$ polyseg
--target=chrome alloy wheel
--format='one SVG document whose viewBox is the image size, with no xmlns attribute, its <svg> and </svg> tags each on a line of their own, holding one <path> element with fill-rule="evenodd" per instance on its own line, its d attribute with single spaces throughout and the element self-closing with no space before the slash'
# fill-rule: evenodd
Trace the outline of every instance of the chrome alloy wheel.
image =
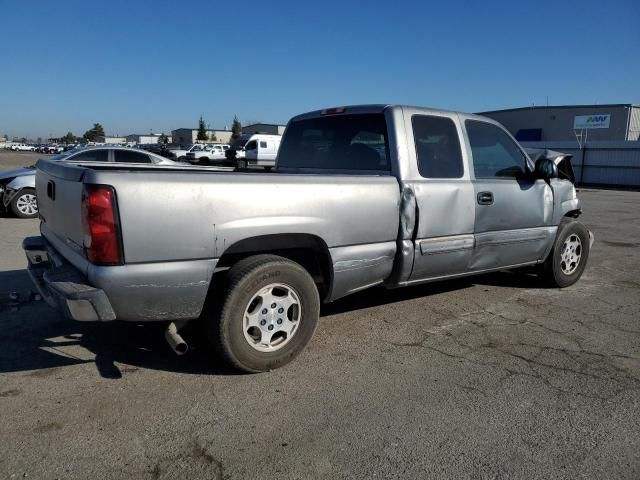
<svg viewBox="0 0 640 480">
<path fill-rule="evenodd" d="M 251 347 L 261 352 L 275 352 L 289 343 L 298 330 L 301 318 L 302 305 L 299 297 L 293 288 L 285 284 L 271 284 L 263 288 L 252 297 L 245 310 L 243 320 L 243 329 L 244 337 Z"/>
<path fill-rule="evenodd" d="M 24 193 L 17 198 L 15 203 L 17 210 L 24 215 L 33 215 L 37 214 L 38 210 L 37 204 L 37 200 L 35 195 L 30 193 Z"/>
<path fill-rule="evenodd" d="M 570 275 L 574 273 L 579 266 L 582 254 L 582 244 L 579 236 L 575 234 L 572 234 L 565 239 L 562 249 L 561 256 L 561 269 L 565 275 Z"/>
</svg>

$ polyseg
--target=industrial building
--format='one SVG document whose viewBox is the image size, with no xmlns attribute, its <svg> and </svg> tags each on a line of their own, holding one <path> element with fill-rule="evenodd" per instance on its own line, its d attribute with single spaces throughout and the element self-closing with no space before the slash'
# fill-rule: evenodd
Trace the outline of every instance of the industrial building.
<svg viewBox="0 0 640 480">
<path fill-rule="evenodd" d="M 95 138 L 95 143 L 101 144 L 125 144 L 127 141 L 126 137 L 110 136 L 99 136 Z"/>
<path fill-rule="evenodd" d="M 141 145 L 146 144 L 158 144 L 160 138 L 162 134 L 155 134 L 151 133 L 149 134 L 131 134 L 126 136 L 127 143 L 133 143 Z M 167 143 L 172 143 L 172 136 L 167 136 Z"/>
<path fill-rule="evenodd" d="M 585 141 L 640 141 L 640 105 L 624 104 L 606 104 L 599 105 L 535 106 L 483 112 L 478 114 L 489 117 L 501 123 L 521 142 L 542 141 L 561 142 L 574 140 L 578 137 Z"/>
<path fill-rule="evenodd" d="M 186 128 L 180 128 L 171 131 L 171 137 L 174 143 L 186 146 L 197 142 L 198 129 Z M 223 130 L 207 129 L 206 131 L 208 140 L 206 142 L 217 143 L 221 143 L 226 144 L 230 142 L 232 132 L 229 130 Z"/>
<path fill-rule="evenodd" d="M 526 147 L 551 149 L 573 155 L 573 164 L 578 184 L 589 185 L 623 186 L 636 188 L 640 187 L 640 105 L 624 104 L 608 104 L 604 105 L 581 105 L 526 107 L 479 113 L 501 123 Z"/>
<path fill-rule="evenodd" d="M 256 123 L 242 127 L 242 133 L 247 134 L 252 134 L 256 133 L 278 135 L 283 135 L 286 125 L 272 124 L 260 123 Z"/>
<path fill-rule="evenodd" d="M 241 132 L 247 134 L 260 133 L 267 134 L 282 135 L 286 125 L 261 123 L 257 123 L 242 127 Z M 171 131 L 171 137 L 174 143 L 182 145 L 189 145 L 197 142 L 198 129 L 186 128 L 180 128 Z M 207 134 L 208 140 L 205 142 L 229 144 L 231 141 L 232 130 L 223 130 L 207 129 Z"/>
</svg>

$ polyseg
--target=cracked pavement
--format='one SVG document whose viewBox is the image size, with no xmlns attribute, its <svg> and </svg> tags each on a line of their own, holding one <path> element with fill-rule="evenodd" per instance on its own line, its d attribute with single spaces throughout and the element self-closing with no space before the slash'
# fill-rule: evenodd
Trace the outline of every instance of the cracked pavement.
<svg viewBox="0 0 640 480">
<path fill-rule="evenodd" d="M 16 290 L 26 299 L 30 286 L 20 245 L 22 237 L 37 233 L 37 222 L 0 217 L 0 412 L 0 476 L 8 478 L 134 478 L 147 479 L 194 478 L 557 478 L 640 478 L 640 192 L 580 191 L 585 213 L 581 219 L 597 238 L 584 276 L 575 286 L 562 290 L 545 288 L 531 272 L 506 272 L 391 291 L 378 289 L 360 293 L 325 307 L 315 338 L 300 358 L 281 370 L 257 375 L 235 375 L 214 362 L 194 331 L 195 351 L 179 359 L 169 351 L 157 326 L 79 324 L 64 319 L 40 302 L 25 301 L 16 312 L 7 307 L 8 292 Z"/>
</svg>

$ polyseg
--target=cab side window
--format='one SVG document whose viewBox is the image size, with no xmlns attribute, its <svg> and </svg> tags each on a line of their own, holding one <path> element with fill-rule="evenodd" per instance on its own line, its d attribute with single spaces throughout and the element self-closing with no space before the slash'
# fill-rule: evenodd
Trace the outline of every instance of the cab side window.
<svg viewBox="0 0 640 480">
<path fill-rule="evenodd" d="M 514 178 L 524 174 L 526 162 L 525 156 L 511 138 L 500 128 L 492 124 L 480 121 L 467 120 L 465 124 L 472 152 L 475 178 Z"/>
<path fill-rule="evenodd" d="M 412 123 L 418 167 L 421 176 L 427 178 L 461 178 L 464 171 L 459 137 L 454 123 L 450 118 L 424 115 L 413 115 Z"/>
<path fill-rule="evenodd" d="M 245 148 L 245 150 L 253 150 L 257 149 L 257 141 L 253 140 L 249 142 L 248 142 Z"/>
</svg>

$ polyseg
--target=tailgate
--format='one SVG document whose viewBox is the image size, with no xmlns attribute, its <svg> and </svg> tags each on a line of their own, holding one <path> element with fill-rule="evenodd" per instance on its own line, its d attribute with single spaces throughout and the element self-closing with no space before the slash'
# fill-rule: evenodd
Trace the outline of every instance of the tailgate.
<svg viewBox="0 0 640 480">
<path fill-rule="evenodd" d="M 41 160 L 36 163 L 36 188 L 39 213 L 42 220 L 41 230 L 44 237 L 57 246 L 61 244 L 68 248 L 63 248 L 64 253 L 68 253 L 69 249 L 79 256 L 84 258 L 82 217 L 81 210 L 82 202 L 83 180 L 86 169 L 81 166 L 60 161 L 56 162 Z M 68 259 L 73 262 L 73 258 Z"/>
</svg>

